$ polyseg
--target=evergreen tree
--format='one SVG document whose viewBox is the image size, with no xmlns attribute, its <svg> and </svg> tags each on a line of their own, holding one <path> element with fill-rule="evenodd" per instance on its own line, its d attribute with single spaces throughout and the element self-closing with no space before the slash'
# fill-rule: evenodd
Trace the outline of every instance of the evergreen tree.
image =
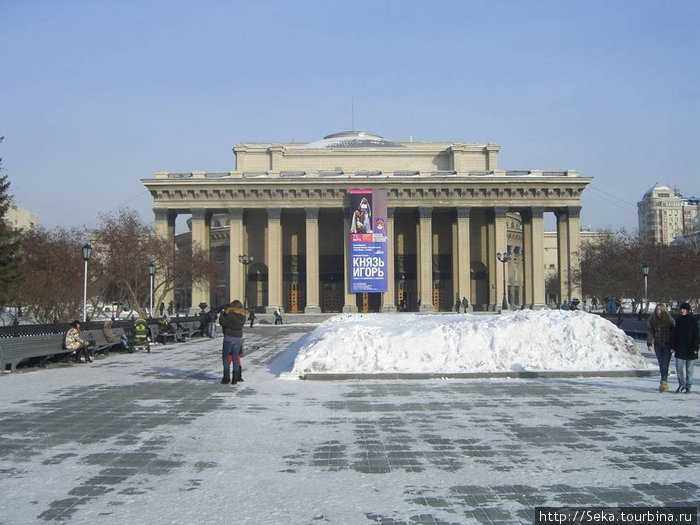
<svg viewBox="0 0 700 525">
<path fill-rule="evenodd" d="M 8 211 L 11 205 L 11 196 L 9 192 L 10 183 L 7 176 L 3 173 L 2 164 L 2 158 L 0 158 L 0 306 L 9 306 L 13 300 L 18 286 L 21 279 L 21 264 L 19 250 L 20 245 L 17 233 L 6 223 L 5 218 Z M 1 143 L 4 137 L 0 137 Z"/>
</svg>

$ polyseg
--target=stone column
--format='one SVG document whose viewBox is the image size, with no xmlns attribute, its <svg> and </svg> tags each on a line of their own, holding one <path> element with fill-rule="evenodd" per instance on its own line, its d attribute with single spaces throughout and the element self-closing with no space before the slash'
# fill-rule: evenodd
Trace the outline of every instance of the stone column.
<svg viewBox="0 0 700 525">
<path fill-rule="evenodd" d="M 209 218 L 206 209 L 201 209 L 192 209 L 192 220 L 191 225 L 192 245 L 193 249 L 199 248 L 204 251 L 207 257 L 209 257 L 210 251 L 210 231 Z M 200 282 L 202 283 L 192 285 L 192 308 L 198 311 L 198 305 L 203 302 L 210 304 L 210 282 Z"/>
<path fill-rule="evenodd" d="M 569 262 L 568 285 L 569 300 L 575 297 L 582 301 L 582 294 L 580 284 L 580 254 L 579 256 L 581 238 L 580 233 L 580 206 L 569 206 L 567 209 L 567 221 L 568 251 L 567 253 Z"/>
<path fill-rule="evenodd" d="M 523 262 L 523 295 L 524 305 L 529 308 L 533 307 L 534 300 L 533 289 L 533 261 L 532 218 L 532 209 L 528 209 L 520 211 L 522 222 Z"/>
<path fill-rule="evenodd" d="M 473 309 L 471 294 L 471 261 L 470 238 L 470 208 L 464 207 L 457 207 L 457 243 L 458 265 L 455 272 L 456 278 L 456 288 L 459 299 L 466 298 L 469 302 L 469 311 Z"/>
<path fill-rule="evenodd" d="M 544 207 L 533 207 L 523 213 L 523 237 L 525 253 L 524 258 L 525 282 L 525 304 L 531 309 L 542 309 L 546 307 L 545 302 L 544 252 L 544 222 L 543 217 Z"/>
<path fill-rule="evenodd" d="M 282 239 L 281 208 L 267 208 L 268 220 L 267 256 L 268 274 L 268 304 L 266 308 L 266 313 L 273 313 L 276 307 L 279 307 L 281 312 L 283 309 L 283 300 L 282 287 L 283 283 L 282 268 Z"/>
<path fill-rule="evenodd" d="M 485 258 L 488 271 L 488 286 L 489 300 L 488 311 L 495 311 L 499 302 L 496 295 L 497 291 L 496 286 L 496 282 L 498 278 L 498 267 L 499 263 L 496 256 L 497 250 L 496 251 L 495 217 L 493 211 L 487 215 L 486 234 L 487 238 Z"/>
<path fill-rule="evenodd" d="M 568 304 L 571 298 L 569 292 L 569 275 L 570 271 L 569 260 L 569 242 L 568 215 L 566 210 L 559 210 L 555 212 L 557 221 L 557 252 L 558 262 L 559 284 L 559 299 L 561 305 L 565 300 Z"/>
<path fill-rule="evenodd" d="M 343 229 L 344 261 L 343 265 L 344 273 L 344 305 L 342 309 L 342 313 L 357 313 L 358 311 L 355 294 L 350 292 L 350 274 L 351 270 L 350 243 L 350 230 L 353 210 L 349 208 L 343 208 Z"/>
<path fill-rule="evenodd" d="M 306 208 L 306 305 L 304 311 L 306 313 L 321 313 L 319 290 L 319 227 L 318 220 L 319 208 Z"/>
<path fill-rule="evenodd" d="M 435 308 L 433 304 L 433 270 L 432 237 L 432 208 L 428 207 L 419 207 L 419 226 L 420 258 L 419 262 L 420 284 L 420 297 L 421 305 L 418 311 L 427 312 L 434 312 Z"/>
<path fill-rule="evenodd" d="M 229 265 L 230 301 L 238 299 L 243 303 L 247 284 L 246 279 L 246 267 L 238 261 L 238 256 L 246 253 L 244 245 L 244 233 L 243 220 L 244 210 L 239 208 L 229 208 L 228 210 L 230 217 L 229 236 L 230 240 Z"/>
<path fill-rule="evenodd" d="M 498 261 L 496 254 L 499 253 L 503 254 L 507 252 L 507 227 L 506 214 L 507 208 L 503 207 L 494 208 L 494 240 L 495 244 L 494 263 L 496 268 L 495 275 L 495 299 L 494 310 L 499 311 L 502 306 L 502 302 L 504 291 L 503 287 L 504 283 L 504 271 L 507 271 L 502 262 Z M 505 291 L 507 298 L 507 289 Z"/>
<path fill-rule="evenodd" d="M 395 210 L 392 206 L 387 209 L 387 222 L 386 226 L 387 244 L 387 249 L 386 253 L 387 263 L 386 269 L 387 277 L 387 291 L 382 294 L 382 312 L 396 312 L 395 277 L 394 261 L 395 255 L 394 215 Z"/>
<path fill-rule="evenodd" d="M 168 240 L 174 251 L 175 248 L 175 222 L 176 214 L 166 209 L 154 209 L 155 221 L 154 227 L 156 235 L 164 239 Z M 174 282 L 167 285 L 163 282 L 162 275 L 157 272 L 154 278 L 154 309 L 157 309 L 157 303 L 160 292 L 164 286 L 168 286 L 172 288 L 166 292 L 162 299 L 167 308 L 171 301 L 174 303 Z"/>
</svg>

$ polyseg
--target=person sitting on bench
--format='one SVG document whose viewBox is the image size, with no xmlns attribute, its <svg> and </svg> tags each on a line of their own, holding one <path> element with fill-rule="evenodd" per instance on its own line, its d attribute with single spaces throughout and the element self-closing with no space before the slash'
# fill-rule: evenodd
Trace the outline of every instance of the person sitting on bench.
<svg viewBox="0 0 700 525">
<path fill-rule="evenodd" d="M 110 319 L 105 322 L 103 329 L 103 334 L 105 339 L 108 343 L 115 344 L 119 343 L 121 345 L 122 349 L 127 350 L 129 347 L 127 338 L 125 334 L 118 335 L 112 330 L 113 321 Z"/>
<path fill-rule="evenodd" d="M 70 323 L 70 328 L 66 334 L 65 343 L 66 350 L 74 351 L 76 355 L 76 361 L 83 362 L 81 361 L 93 362 L 89 350 L 89 342 L 84 340 L 80 336 L 80 330 L 81 324 L 79 320 L 75 320 Z"/>
</svg>

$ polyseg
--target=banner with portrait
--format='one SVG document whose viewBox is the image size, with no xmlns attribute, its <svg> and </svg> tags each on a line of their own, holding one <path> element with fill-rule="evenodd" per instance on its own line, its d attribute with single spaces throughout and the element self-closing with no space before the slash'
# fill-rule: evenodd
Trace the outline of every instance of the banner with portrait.
<svg viewBox="0 0 700 525">
<path fill-rule="evenodd" d="M 387 271 L 387 195 L 386 190 L 352 189 L 350 193 L 350 202 L 352 213 L 350 231 L 350 293 L 379 293 L 387 291 L 388 276 Z"/>
</svg>

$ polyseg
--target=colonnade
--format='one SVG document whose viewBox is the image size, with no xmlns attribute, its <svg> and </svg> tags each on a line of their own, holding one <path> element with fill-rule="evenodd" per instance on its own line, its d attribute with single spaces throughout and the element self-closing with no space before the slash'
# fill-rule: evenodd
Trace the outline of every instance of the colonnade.
<svg viewBox="0 0 700 525">
<path fill-rule="evenodd" d="M 544 212 L 554 212 L 556 217 L 561 300 L 580 297 L 580 289 L 574 278 L 580 242 L 580 206 L 569 206 L 556 208 L 534 207 L 517 208 L 456 206 L 443 208 L 420 206 L 416 208 L 390 207 L 387 215 L 387 271 L 389 277 L 387 291 L 381 294 L 381 311 L 396 311 L 398 280 L 395 266 L 396 246 L 395 221 L 398 212 L 410 210 L 416 219 L 416 298 L 416 309 L 426 312 L 435 311 L 434 297 L 435 275 L 433 238 L 435 233 L 433 219 L 437 211 L 450 214 L 452 231 L 451 256 L 451 296 L 471 298 L 470 303 L 478 302 L 490 310 L 498 310 L 503 293 L 505 264 L 498 261 L 496 254 L 508 252 L 515 247 L 508 244 L 507 220 L 515 211 L 519 214 L 521 229 L 521 245 L 518 249 L 520 257 L 513 264 L 522 264 L 522 295 L 517 306 L 535 309 L 545 308 L 545 283 L 543 258 Z M 320 259 L 321 239 L 319 212 L 330 208 L 308 207 L 301 208 L 257 207 L 220 209 L 194 208 L 182 209 L 155 208 L 155 229 L 158 235 L 175 243 L 175 218 L 180 213 L 192 213 L 191 229 L 192 243 L 209 253 L 211 246 L 211 215 L 228 213 L 229 258 L 229 299 L 242 298 L 246 295 L 246 268 L 237 260 L 240 254 L 249 253 L 253 244 L 258 244 L 266 270 L 267 297 L 264 306 L 268 312 L 285 304 L 285 284 L 283 272 L 283 237 L 285 229 L 284 216 L 291 210 L 304 213 L 304 230 L 305 240 L 302 244 L 305 269 L 305 291 L 304 312 L 316 313 L 322 311 Z M 356 294 L 350 293 L 349 242 L 350 210 L 344 207 L 342 224 L 343 246 L 343 312 L 357 311 Z M 252 210 L 265 210 L 267 219 L 264 240 L 247 236 L 247 213 Z M 488 297 L 484 299 L 473 288 L 475 263 L 485 266 L 488 282 Z M 193 283 L 192 288 L 192 306 L 202 302 L 212 304 L 210 283 Z M 165 303 L 174 299 L 172 291 Z"/>
</svg>

